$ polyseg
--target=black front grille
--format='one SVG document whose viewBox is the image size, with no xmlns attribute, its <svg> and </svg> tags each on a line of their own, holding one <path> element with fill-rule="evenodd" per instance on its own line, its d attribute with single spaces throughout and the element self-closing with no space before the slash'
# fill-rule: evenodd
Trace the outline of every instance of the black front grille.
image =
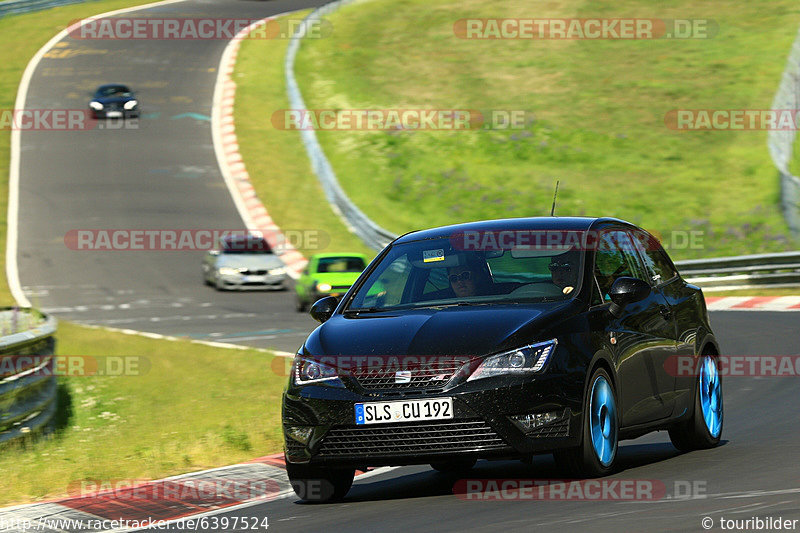
<svg viewBox="0 0 800 533">
<path fill-rule="evenodd" d="M 303 457 L 305 448 L 304 445 L 293 439 L 287 437 L 285 440 L 285 447 L 286 455 L 290 458 Z"/>
<path fill-rule="evenodd" d="M 412 455 L 429 453 L 475 451 L 503 449 L 509 447 L 485 421 L 477 419 L 417 423 L 389 424 L 370 427 L 349 426 L 332 428 L 323 440 L 318 456 L 325 457 L 370 457 Z"/>
<path fill-rule="evenodd" d="M 267 270 L 257 269 L 256 270 L 250 269 L 246 269 L 239 272 L 243 275 L 265 275 L 267 274 Z"/>
<path fill-rule="evenodd" d="M 412 368 L 405 366 L 401 368 L 367 368 L 353 370 L 351 375 L 363 389 L 378 391 L 393 391 L 415 389 L 435 389 L 444 387 L 462 366 L 465 361 L 438 361 L 433 364 L 419 366 Z"/>
</svg>

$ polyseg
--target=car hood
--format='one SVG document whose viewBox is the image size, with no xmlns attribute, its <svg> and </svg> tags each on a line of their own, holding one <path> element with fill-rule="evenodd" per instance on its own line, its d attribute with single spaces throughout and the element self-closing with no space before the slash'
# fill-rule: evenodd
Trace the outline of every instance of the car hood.
<svg viewBox="0 0 800 533">
<path fill-rule="evenodd" d="M 397 313 L 374 313 L 357 316 L 337 314 L 312 332 L 305 344 L 306 353 L 316 355 L 358 356 L 371 355 L 433 355 L 476 356 L 494 353 L 544 339 L 538 338 L 538 334 L 577 312 L 582 305 L 576 299 L 565 302 L 531 305 L 516 304 L 449 307 L 434 309 L 404 310 Z"/>
<path fill-rule="evenodd" d="M 267 254 L 222 254 L 217 257 L 216 264 L 216 268 L 223 267 L 243 268 L 254 269 L 272 269 L 284 266 L 283 262 L 275 255 Z"/>
</svg>

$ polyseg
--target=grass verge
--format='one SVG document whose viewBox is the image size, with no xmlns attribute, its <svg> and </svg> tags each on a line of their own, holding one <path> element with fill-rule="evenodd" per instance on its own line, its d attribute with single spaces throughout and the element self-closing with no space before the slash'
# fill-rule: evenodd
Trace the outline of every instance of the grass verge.
<svg viewBox="0 0 800 533">
<path fill-rule="evenodd" d="M 795 296 L 800 295 L 800 287 L 788 288 L 771 288 L 763 287 L 763 288 L 728 290 L 719 290 L 703 289 L 704 295 L 707 296 L 719 297 L 732 296 Z"/>
<path fill-rule="evenodd" d="M 298 80 L 309 108 L 336 109 L 395 108 L 525 110 L 533 117 L 521 130 L 433 131 L 322 131 L 318 136 L 346 192 L 369 216 L 394 232 L 478 219 L 548 214 L 555 180 L 561 179 L 558 213 L 622 217 L 663 235 L 675 230 L 704 232 L 704 248 L 672 250 L 675 259 L 776 251 L 795 246 L 779 210 L 779 181 L 767 151 L 765 131 L 674 131 L 665 126 L 665 113 L 675 109 L 765 109 L 771 104 L 796 32 L 800 7 L 790 0 L 731 3 L 718 0 L 700 5 L 684 0 L 665 6 L 634 0 L 602 4 L 579 0 L 543 4 L 532 11 L 529 1 L 509 0 L 501 6 L 475 0 L 377 0 L 348 6 L 328 17 L 335 30 L 330 37 L 305 40 L 297 59 Z M 453 23 L 461 18 L 566 18 L 619 17 L 677 19 L 704 19 L 712 16 L 720 29 L 713 38 L 674 40 L 468 40 L 455 37 Z"/>
<path fill-rule="evenodd" d="M 0 455 L 0 471 L 4 475 L 0 487 L 0 506 L 66 495 L 69 486 L 83 480 L 112 479 L 156 479 L 184 472 L 231 464 L 282 450 L 280 423 L 280 398 L 285 379 L 281 374 L 284 359 L 256 350 L 228 350 L 182 341 L 164 341 L 89 328 L 69 323 L 60 323 L 58 335 L 58 353 L 62 356 L 133 356 L 141 375 L 60 377 L 61 399 L 59 428 L 55 433 L 36 442 L 4 449 Z"/>
</svg>

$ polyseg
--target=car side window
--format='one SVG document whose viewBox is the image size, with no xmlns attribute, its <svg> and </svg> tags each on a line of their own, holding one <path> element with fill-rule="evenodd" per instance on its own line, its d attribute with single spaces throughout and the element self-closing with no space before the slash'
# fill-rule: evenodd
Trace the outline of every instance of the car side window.
<svg viewBox="0 0 800 533">
<path fill-rule="evenodd" d="M 614 281 L 620 277 L 631 277 L 647 281 L 647 276 L 630 237 L 624 231 L 612 230 L 603 233 L 599 239 L 595 259 L 595 276 L 604 300 L 608 300 L 607 296 Z"/>
<path fill-rule="evenodd" d="M 658 285 L 674 278 L 677 274 L 665 251 L 656 238 L 649 234 L 641 231 L 635 231 L 633 240 L 637 247 L 648 271 L 650 279 L 653 285 Z"/>
</svg>

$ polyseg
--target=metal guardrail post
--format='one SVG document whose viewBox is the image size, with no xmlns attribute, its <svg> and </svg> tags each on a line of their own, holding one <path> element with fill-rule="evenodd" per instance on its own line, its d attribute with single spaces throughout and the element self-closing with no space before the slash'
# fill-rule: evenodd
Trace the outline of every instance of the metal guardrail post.
<svg viewBox="0 0 800 533">
<path fill-rule="evenodd" d="M 0 18 L 8 15 L 23 14 L 65 5 L 84 2 L 89 0 L 9 0 L 4 2 L 0 2 Z"/>
<path fill-rule="evenodd" d="M 53 417 L 57 408 L 57 385 L 54 373 L 55 359 L 55 334 L 57 324 L 55 318 L 31 309 L 0 308 L 0 315 L 17 316 L 19 312 L 33 315 L 40 322 L 28 330 L 0 337 L 0 444 L 34 433 L 42 429 Z"/>
</svg>

